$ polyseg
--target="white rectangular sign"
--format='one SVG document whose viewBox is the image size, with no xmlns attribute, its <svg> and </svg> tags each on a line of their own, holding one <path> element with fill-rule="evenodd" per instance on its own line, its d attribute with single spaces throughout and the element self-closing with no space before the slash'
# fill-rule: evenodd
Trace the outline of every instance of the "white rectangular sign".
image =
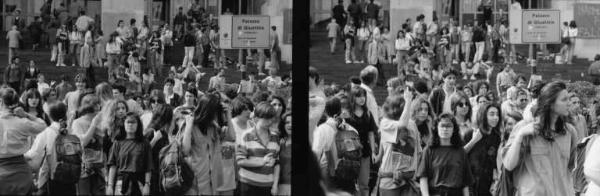
<svg viewBox="0 0 600 196">
<path fill-rule="evenodd" d="M 219 33 L 220 31 L 219 40 L 219 44 L 220 48 L 225 49 L 232 49 L 231 41 L 232 37 L 231 35 L 232 19 L 232 15 L 220 15 L 219 18 Z"/>
<path fill-rule="evenodd" d="M 234 15 L 232 18 L 232 24 L 231 31 L 232 29 L 231 48 L 269 48 L 270 36 L 270 16 L 256 15 Z"/>
<path fill-rule="evenodd" d="M 523 10 L 522 21 L 522 43 L 561 43 L 560 28 L 560 10 Z"/>
</svg>

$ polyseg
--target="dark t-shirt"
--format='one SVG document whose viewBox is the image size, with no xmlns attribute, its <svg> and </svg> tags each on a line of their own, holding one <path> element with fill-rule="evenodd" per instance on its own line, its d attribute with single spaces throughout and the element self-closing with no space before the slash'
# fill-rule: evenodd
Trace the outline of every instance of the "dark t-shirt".
<svg viewBox="0 0 600 196">
<path fill-rule="evenodd" d="M 336 5 L 333 9 L 333 18 L 334 18 L 338 20 L 343 18 L 344 10 L 343 6 L 341 5 Z"/>
<path fill-rule="evenodd" d="M 461 148 L 457 148 L 448 146 L 441 146 L 433 148 L 429 147 L 425 148 L 415 174 L 416 178 L 427 177 L 430 193 L 435 193 L 439 192 L 440 188 L 449 188 L 456 189 L 471 185 L 473 181 L 471 172 L 465 151 Z"/>
<path fill-rule="evenodd" d="M 365 111 L 361 117 L 356 116 L 353 112 L 350 118 L 345 119 L 346 122 L 354 128 L 356 129 L 359 134 L 360 141 L 363 148 L 362 157 L 369 157 L 371 154 L 372 149 L 371 148 L 369 144 L 369 133 L 371 132 L 376 133 L 374 132 L 378 129 L 376 124 L 370 112 L 366 111 Z"/>
<path fill-rule="evenodd" d="M 483 134 L 482 139 L 477 142 L 473 147 L 468 154 L 469 163 L 473 176 L 475 184 L 474 188 L 476 192 L 488 191 L 493 181 L 493 171 L 496 167 L 496 161 L 498 148 L 500 144 L 501 140 L 499 134 L 493 132 L 489 134 Z M 465 142 L 470 141 L 472 137 L 472 131 L 465 136 Z"/>
<path fill-rule="evenodd" d="M 138 142 L 134 140 L 130 139 L 116 140 L 112 145 L 108 160 L 108 166 L 116 166 L 117 172 L 121 172 L 144 173 L 153 170 L 153 166 L 152 151 L 150 144 L 145 140 L 142 142 Z"/>
<path fill-rule="evenodd" d="M 474 28 L 472 40 L 474 42 L 480 42 L 485 41 L 485 34 L 484 29 L 480 27 L 475 27 L 477 28 Z"/>
<path fill-rule="evenodd" d="M 377 18 L 379 10 L 379 8 L 376 4 L 372 3 L 371 3 L 366 6 L 367 16 L 369 18 Z"/>
<path fill-rule="evenodd" d="M 358 17 L 360 16 L 362 12 L 360 6 L 357 4 L 350 4 L 347 9 L 351 16 L 354 17 Z"/>
</svg>

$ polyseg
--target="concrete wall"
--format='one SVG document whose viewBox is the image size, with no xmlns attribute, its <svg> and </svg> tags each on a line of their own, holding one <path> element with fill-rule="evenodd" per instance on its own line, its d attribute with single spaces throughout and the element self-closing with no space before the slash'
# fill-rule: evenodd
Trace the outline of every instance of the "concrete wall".
<svg viewBox="0 0 600 196">
<path fill-rule="evenodd" d="M 292 64 L 292 44 L 283 44 L 283 39 L 284 21 L 283 14 L 284 9 L 292 9 L 292 0 L 267 0 L 261 5 L 260 12 L 261 15 L 267 15 L 271 16 L 270 22 L 272 26 L 276 26 L 281 50 L 281 59 L 286 62 Z"/>
<path fill-rule="evenodd" d="M 129 0 L 125 1 L 121 0 L 102 0 L 102 14 L 101 18 L 102 22 L 101 26 L 107 39 L 109 35 L 116 30 L 118 21 L 123 20 L 127 26 L 131 18 L 135 18 L 138 25 L 143 21 L 143 17 L 146 9 L 146 4 L 144 0 Z"/>
<path fill-rule="evenodd" d="M 412 23 L 416 22 L 416 16 L 420 14 L 425 14 L 425 23 L 429 23 L 432 21 L 432 17 L 434 8 L 434 0 L 390 0 L 390 29 L 394 34 L 400 30 L 401 30 L 401 26 L 407 18 L 411 18 Z"/>
<path fill-rule="evenodd" d="M 575 40 L 575 45 L 574 56 L 577 56 L 579 58 L 587 58 L 588 60 L 592 60 L 596 54 L 600 54 L 600 39 L 583 39 L 579 38 Z M 596 0 L 580 0 L 576 1 L 570 0 L 553 0 L 551 4 L 551 9 L 558 9 L 562 12 L 560 13 L 561 17 L 561 23 L 564 21 L 570 21 L 574 19 L 574 5 L 577 3 L 591 3 L 600 4 L 600 1 Z"/>
</svg>

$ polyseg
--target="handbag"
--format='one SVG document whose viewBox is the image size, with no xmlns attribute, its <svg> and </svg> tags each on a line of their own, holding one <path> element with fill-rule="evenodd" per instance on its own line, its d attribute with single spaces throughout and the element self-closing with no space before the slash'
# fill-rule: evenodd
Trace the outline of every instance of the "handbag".
<svg viewBox="0 0 600 196">
<path fill-rule="evenodd" d="M 502 171 L 501 173 L 498 181 L 492 185 L 490 189 L 491 189 L 492 195 L 497 196 L 514 196 L 516 191 L 512 177 L 512 173 L 502 166 Z"/>
<path fill-rule="evenodd" d="M 567 35 L 566 37 L 562 37 L 561 42 L 561 43 L 569 45 L 571 44 L 571 41 L 569 35 L 569 30 L 566 30 L 567 34 Z"/>
</svg>

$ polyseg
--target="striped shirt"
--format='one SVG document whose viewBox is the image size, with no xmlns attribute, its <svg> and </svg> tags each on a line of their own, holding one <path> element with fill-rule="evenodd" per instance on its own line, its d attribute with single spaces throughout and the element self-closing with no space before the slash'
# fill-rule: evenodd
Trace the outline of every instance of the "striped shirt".
<svg viewBox="0 0 600 196">
<path fill-rule="evenodd" d="M 261 142 L 258 135 L 258 131 L 254 128 L 247 131 L 243 134 L 242 140 L 236 151 L 236 162 L 243 160 L 252 160 L 263 159 L 267 154 L 272 153 L 277 163 L 278 156 L 280 149 L 278 136 L 272 133 L 269 133 L 269 139 L 266 145 Z M 239 172 L 240 181 L 254 186 L 265 187 L 271 187 L 274 180 L 274 166 L 262 166 L 260 167 L 240 167 Z"/>
</svg>

